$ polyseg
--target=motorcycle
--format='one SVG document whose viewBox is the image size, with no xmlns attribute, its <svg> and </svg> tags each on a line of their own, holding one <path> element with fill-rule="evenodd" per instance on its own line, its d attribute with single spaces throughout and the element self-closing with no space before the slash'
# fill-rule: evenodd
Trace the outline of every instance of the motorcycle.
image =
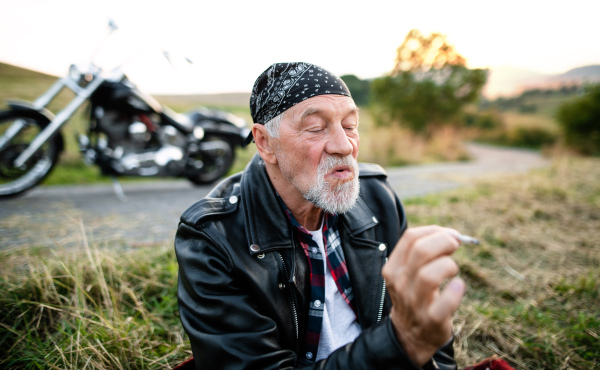
<svg viewBox="0 0 600 370">
<path fill-rule="evenodd" d="M 129 80 L 119 66 L 110 73 L 106 73 L 91 62 L 88 70 L 81 70 L 75 65 L 70 66 L 68 74 L 57 81 L 42 95 L 32 103 L 20 101 L 8 101 L 8 110 L 0 112 L 0 198 L 18 195 L 38 185 L 53 170 L 64 147 L 64 140 L 60 130 L 74 114 L 81 105 L 88 101 L 89 124 L 86 134 L 78 135 L 79 148 L 86 163 L 99 166 L 103 174 L 117 176 L 128 176 L 185 177 L 195 184 L 209 184 L 225 175 L 233 163 L 236 147 L 243 145 L 250 132 L 247 122 L 233 114 L 222 111 L 199 108 L 184 114 L 176 113 L 141 91 Z M 45 107 L 65 88 L 71 89 L 76 97 L 55 115 Z M 111 33 L 117 28 L 110 22 Z"/>
</svg>

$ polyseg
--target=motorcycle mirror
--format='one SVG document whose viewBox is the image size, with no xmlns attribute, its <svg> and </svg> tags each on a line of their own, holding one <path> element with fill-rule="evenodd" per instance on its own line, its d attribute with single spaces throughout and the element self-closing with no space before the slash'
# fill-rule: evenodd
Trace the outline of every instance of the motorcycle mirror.
<svg viewBox="0 0 600 370">
<path fill-rule="evenodd" d="M 111 33 L 117 30 L 118 28 L 117 24 L 115 23 L 113 19 L 109 19 L 108 21 L 108 25 Z"/>
</svg>

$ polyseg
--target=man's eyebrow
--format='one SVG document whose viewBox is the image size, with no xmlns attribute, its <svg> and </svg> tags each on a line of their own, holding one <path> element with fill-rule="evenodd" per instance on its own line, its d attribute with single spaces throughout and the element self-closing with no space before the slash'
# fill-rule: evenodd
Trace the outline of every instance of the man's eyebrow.
<svg viewBox="0 0 600 370">
<path fill-rule="evenodd" d="M 319 113 L 321 110 L 317 108 L 307 108 L 302 114 L 300 118 L 301 119 L 303 119 L 308 116 L 314 114 Z"/>
</svg>

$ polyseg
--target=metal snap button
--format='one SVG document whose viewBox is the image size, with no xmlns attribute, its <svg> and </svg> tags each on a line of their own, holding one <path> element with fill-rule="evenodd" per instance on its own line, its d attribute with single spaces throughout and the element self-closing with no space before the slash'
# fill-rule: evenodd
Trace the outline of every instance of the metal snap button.
<svg viewBox="0 0 600 370">
<path fill-rule="evenodd" d="M 253 244 L 250 246 L 250 250 L 253 252 L 258 252 L 260 249 L 261 248 L 257 245 L 255 244 Z"/>
<path fill-rule="evenodd" d="M 263 253 L 259 253 L 257 256 L 258 259 L 263 259 L 265 256 L 265 254 Z"/>
<path fill-rule="evenodd" d="M 374 216 L 373 215 L 372 219 L 374 223 L 378 223 L 379 222 L 377 218 Z"/>
<path fill-rule="evenodd" d="M 387 247 L 386 246 L 386 245 L 382 243 L 383 244 L 380 244 L 378 248 L 381 252 L 385 251 Z"/>
<path fill-rule="evenodd" d="M 318 308 L 321 306 L 321 301 L 319 300 L 315 300 L 314 302 L 314 306 Z"/>
<path fill-rule="evenodd" d="M 229 198 L 229 202 L 232 204 L 233 204 L 237 203 L 238 199 L 238 197 L 236 196 L 232 196 Z"/>
</svg>

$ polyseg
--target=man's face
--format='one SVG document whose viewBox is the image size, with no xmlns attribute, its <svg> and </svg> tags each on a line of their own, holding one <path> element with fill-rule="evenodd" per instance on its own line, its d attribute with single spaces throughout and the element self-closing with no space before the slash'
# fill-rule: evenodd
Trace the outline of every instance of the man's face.
<svg viewBox="0 0 600 370">
<path fill-rule="evenodd" d="M 357 199 L 359 190 L 357 157 L 359 146 L 358 123 L 358 109 L 350 97 L 339 95 L 320 95 L 303 101 L 285 112 L 281 123 L 279 139 L 275 139 L 274 148 L 280 170 L 284 178 L 301 193 L 303 197 L 325 211 L 332 213 L 342 213 L 350 209 Z"/>
</svg>

